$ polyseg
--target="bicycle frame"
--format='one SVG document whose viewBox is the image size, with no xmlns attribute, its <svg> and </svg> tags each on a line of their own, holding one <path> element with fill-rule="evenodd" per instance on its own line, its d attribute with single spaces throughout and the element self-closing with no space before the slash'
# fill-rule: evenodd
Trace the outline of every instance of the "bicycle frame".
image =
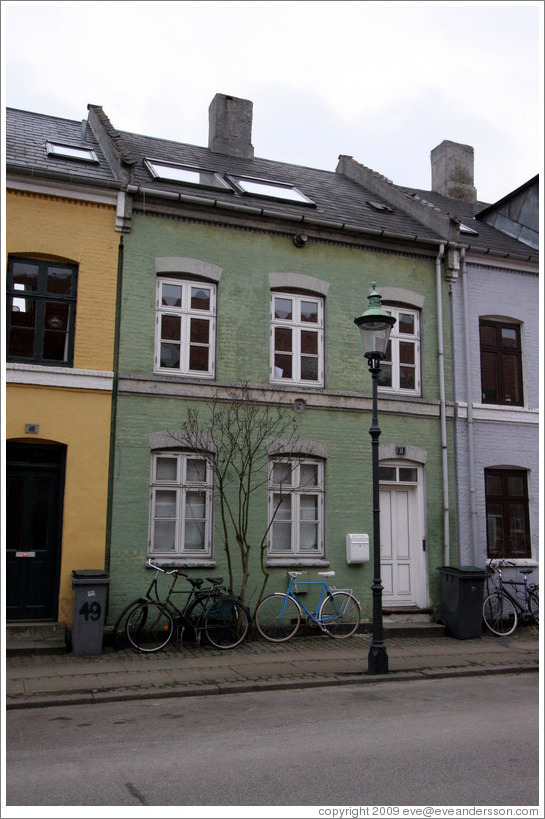
<svg viewBox="0 0 545 819">
<path fill-rule="evenodd" d="M 337 614 L 341 613 L 335 601 L 333 594 L 334 591 L 338 591 L 338 589 L 330 587 L 326 578 L 322 581 L 302 581 L 290 576 L 288 587 L 286 591 L 284 604 L 278 616 L 282 616 L 286 606 L 288 597 L 291 597 L 295 602 L 307 615 L 314 623 L 320 625 L 336 618 L 332 616 L 324 618 L 318 618 L 318 613 L 326 596 L 330 596 L 333 600 L 337 608 Z M 293 587 L 304 586 L 317 586 L 321 587 L 320 597 L 314 613 L 309 610 L 302 601 L 300 601 L 295 592 Z M 352 590 L 342 590 L 352 593 Z"/>
</svg>

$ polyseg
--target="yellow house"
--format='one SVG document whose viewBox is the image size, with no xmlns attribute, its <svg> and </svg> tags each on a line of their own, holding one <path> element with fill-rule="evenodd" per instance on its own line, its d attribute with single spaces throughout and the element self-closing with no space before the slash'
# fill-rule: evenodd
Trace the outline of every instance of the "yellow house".
<svg viewBox="0 0 545 819">
<path fill-rule="evenodd" d="M 107 568 L 106 549 L 117 286 L 121 236 L 116 227 L 116 208 L 120 187 L 87 123 L 79 123 L 8 108 L 6 134 L 7 162 L 6 191 L 6 282 L 7 328 L 5 373 L 6 389 L 6 621 L 11 622 L 47 622 L 71 624 L 73 603 L 72 570 Z"/>
</svg>

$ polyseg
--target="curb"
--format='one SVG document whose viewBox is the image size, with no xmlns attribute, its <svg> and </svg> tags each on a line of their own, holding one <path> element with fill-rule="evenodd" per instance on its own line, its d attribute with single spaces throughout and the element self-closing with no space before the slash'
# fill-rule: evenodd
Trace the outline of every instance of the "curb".
<svg viewBox="0 0 545 819">
<path fill-rule="evenodd" d="M 495 675 L 516 675 L 539 671 L 539 664 L 519 667 L 514 665 L 435 669 L 422 671 L 390 672 L 387 676 L 360 674 L 333 675 L 312 679 L 305 677 L 286 679 L 231 682 L 181 687 L 171 687 L 158 689 L 150 688 L 136 690 L 118 689 L 114 690 L 73 692 L 69 693 L 60 691 L 56 694 L 7 696 L 6 703 L 6 710 L 19 710 L 31 708 L 59 707 L 73 705 L 88 705 L 112 702 L 124 702 L 142 700 L 175 698 L 260 692 L 274 690 L 288 690 L 334 686 L 367 685 L 396 682 Z"/>
</svg>

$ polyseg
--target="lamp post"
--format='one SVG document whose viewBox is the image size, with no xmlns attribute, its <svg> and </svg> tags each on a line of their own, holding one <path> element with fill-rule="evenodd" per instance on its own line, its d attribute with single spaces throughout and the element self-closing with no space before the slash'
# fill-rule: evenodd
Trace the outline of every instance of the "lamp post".
<svg viewBox="0 0 545 819">
<path fill-rule="evenodd" d="M 368 673 L 373 674 L 384 674 L 388 672 L 388 656 L 383 640 L 381 563 L 380 542 L 380 506 L 379 483 L 379 438 L 381 431 L 378 425 L 377 402 L 377 390 L 381 361 L 385 357 L 391 329 L 397 320 L 381 307 L 381 297 L 376 290 L 376 283 L 372 281 L 368 309 L 358 318 L 354 320 L 360 331 L 364 352 L 372 378 L 372 423 L 369 431 L 372 443 L 373 528 L 373 569 L 374 575 L 372 587 L 373 601 L 373 621 L 372 642 L 368 657 Z"/>
</svg>

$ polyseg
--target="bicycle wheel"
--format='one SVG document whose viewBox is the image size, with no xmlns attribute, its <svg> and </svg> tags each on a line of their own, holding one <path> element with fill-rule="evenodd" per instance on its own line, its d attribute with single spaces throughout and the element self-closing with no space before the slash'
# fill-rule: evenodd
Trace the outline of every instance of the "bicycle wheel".
<svg viewBox="0 0 545 819">
<path fill-rule="evenodd" d="M 497 592 L 487 596 L 483 603 L 483 619 L 488 628 L 495 634 L 499 636 L 506 636 L 512 633 L 516 629 L 518 618 L 514 604 L 506 597 Z"/>
<path fill-rule="evenodd" d="M 152 602 L 140 604 L 129 616 L 126 625 L 126 634 L 131 646 L 138 651 L 149 653 L 158 651 L 166 646 L 173 636 L 174 630 L 174 623 L 171 615 L 164 605 Z"/>
<path fill-rule="evenodd" d="M 139 600 L 134 600 L 125 607 L 117 619 L 113 628 L 112 635 L 112 644 L 114 651 L 125 649 L 129 646 L 126 630 L 126 622 L 132 611 L 141 605 L 145 601 L 141 599 Z"/>
<path fill-rule="evenodd" d="M 206 612 L 204 619 L 204 631 L 209 642 L 214 646 L 221 649 L 232 649 L 241 643 L 249 632 L 250 616 L 248 608 L 234 598 L 226 596 L 216 599 Z"/>
<path fill-rule="evenodd" d="M 283 593 L 275 593 L 263 599 L 256 610 L 255 617 L 256 626 L 262 637 L 271 642 L 283 642 L 292 638 L 299 628 L 301 617 L 300 609 L 295 600 Z"/>
<path fill-rule="evenodd" d="M 343 639 L 349 637 L 357 630 L 361 616 L 359 603 L 350 593 L 343 591 L 335 591 L 323 601 L 318 614 L 318 619 L 320 624 L 331 637 L 339 639 Z"/>
<path fill-rule="evenodd" d="M 529 608 L 532 618 L 537 626 L 539 623 L 539 598 L 537 589 L 529 592 Z"/>
</svg>

